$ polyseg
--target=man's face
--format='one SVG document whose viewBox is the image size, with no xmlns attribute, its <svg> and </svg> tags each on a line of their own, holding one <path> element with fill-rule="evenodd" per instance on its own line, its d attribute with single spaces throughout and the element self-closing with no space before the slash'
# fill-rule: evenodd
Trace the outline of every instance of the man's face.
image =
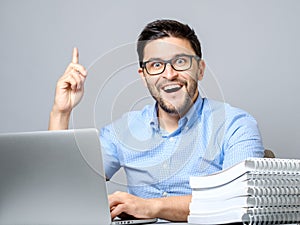
<svg viewBox="0 0 300 225">
<path fill-rule="evenodd" d="M 198 61 L 192 57 L 191 66 L 188 70 L 182 71 L 177 71 L 167 62 L 164 72 L 158 75 L 151 75 L 144 69 L 140 68 L 139 72 L 145 81 L 148 88 L 151 94 L 158 104 L 161 109 L 168 113 L 182 116 L 188 111 L 198 95 L 197 81 L 202 79 L 205 65 L 203 61 Z M 179 55 L 196 55 L 188 40 L 179 38 L 168 37 L 149 42 L 145 47 L 144 52 L 144 57 L 143 61 L 156 60 L 169 60 Z"/>
</svg>

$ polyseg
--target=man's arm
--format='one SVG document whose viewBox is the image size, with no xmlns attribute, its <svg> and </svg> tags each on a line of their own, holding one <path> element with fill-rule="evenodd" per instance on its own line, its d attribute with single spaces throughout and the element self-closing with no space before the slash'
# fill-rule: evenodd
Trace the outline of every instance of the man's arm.
<svg viewBox="0 0 300 225">
<path fill-rule="evenodd" d="M 108 197 L 111 211 L 111 217 L 113 218 L 123 213 L 131 215 L 137 218 L 159 218 L 168 220 L 173 221 L 187 221 L 187 217 L 189 213 L 189 206 L 191 199 L 191 195 L 185 196 L 175 196 L 160 198 L 145 199 L 123 192 L 116 192 Z"/>
<path fill-rule="evenodd" d="M 79 58 L 78 49 L 74 47 L 73 52 L 72 62 L 70 63 L 62 77 L 58 80 L 56 88 L 54 104 L 52 110 L 50 114 L 49 125 L 48 130 L 57 130 L 68 129 L 70 115 L 72 110 L 80 101 L 83 95 L 84 91 L 84 82 L 86 78 L 87 74 L 86 70 L 83 66 L 79 64 Z"/>
<path fill-rule="evenodd" d="M 48 130 L 63 130 L 68 129 L 69 124 L 69 120 L 71 112 L 62 113 L 54 109 L 52 109 L 51 113 L 50 111 L 50 116 L 49 121 Z"/>
</svg>

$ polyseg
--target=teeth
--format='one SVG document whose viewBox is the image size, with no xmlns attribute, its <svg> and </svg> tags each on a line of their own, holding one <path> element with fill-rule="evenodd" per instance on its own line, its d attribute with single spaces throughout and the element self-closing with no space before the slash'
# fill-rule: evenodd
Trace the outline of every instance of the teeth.
<svg viewBox="0 0 300 225">
<path fill-rule="evenodd" d="M 180 88 L 180 86 L 178 85 L 171 85 L 164 87 L 164 90 L 168 90 L 176 88 Z"/>
<path fill-rule="evenodd" d="M 169 92 L 167 93 L 178 91 L 181 87 L 181 86 L 177 84 L 172 84 L 174 85 L 169 85 L 164 87 L 164 91 Z"/>
</svg>

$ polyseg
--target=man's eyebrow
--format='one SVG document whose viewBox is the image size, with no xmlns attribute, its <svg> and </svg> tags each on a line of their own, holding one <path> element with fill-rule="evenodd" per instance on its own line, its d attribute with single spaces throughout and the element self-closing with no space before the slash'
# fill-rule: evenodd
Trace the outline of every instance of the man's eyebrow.
<svg viewBox="0 0 300 225">
<path fill-rule="evenodd" d="M 145 61 L 166 61 L 164 59 L 160 58 L 156 57 L 158 58 L 151 58 Z M 177 54 L 166 60 L 174 59 L 173 58 L 182 56 L 186 56 L 188 54 L 182 53 L 178 54 Z"/>
<path fill-rule="evenodd" d="M 159 58 L 151 58 L 147 60 L 145 61 L 163 61 L 163 59 Z"/>
</svg>

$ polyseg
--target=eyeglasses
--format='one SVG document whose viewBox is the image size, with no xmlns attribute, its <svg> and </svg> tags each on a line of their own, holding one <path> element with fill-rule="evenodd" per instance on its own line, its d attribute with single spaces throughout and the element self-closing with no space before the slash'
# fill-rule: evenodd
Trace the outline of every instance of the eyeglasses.
<svg viewBox="0 0 300 225">
<path fill-rule="evenodd" d="M 142 68 L 146 70 L 149 75 L 158 75 L 164 72 L 167 64 L 169 63 L 174 70 L 179 71 L 184 71 L 190 69 L 192 65 L 192 59 L 195 58 L 198 63 L 201 58 L 199 56 L 195 55 L 189 55 L 181 54 L 183 55 L 178 55 L 170 60 L 154 59 L 148 61 L 142 62 Z"/>
</svg>

